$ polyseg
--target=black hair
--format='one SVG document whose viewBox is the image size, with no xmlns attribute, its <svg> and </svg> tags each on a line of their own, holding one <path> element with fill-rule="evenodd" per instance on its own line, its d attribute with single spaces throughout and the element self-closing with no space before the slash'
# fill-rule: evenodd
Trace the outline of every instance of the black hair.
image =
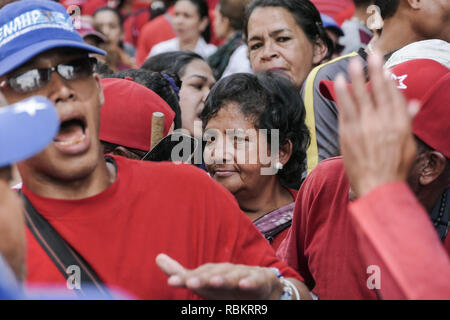
<svg viewBox="0 0 450 320">
<path fill-rule="evenodd" d="M 178 129 L 181 128 L 181 110 L 179 105 L 179 101 L 177 89 L 179 90 L 181 83 L 177 75 L 171 72 L 167 71 L 162 72 L 162 73 L 139 69 L 130 69 L 128 70 L 120 71 L 111 75 L 108 75 L 103 78 L 117 78 L 124 79 L 128 77 L 132 78 L 135 82 L 140 84 L 155 92 L 157 94 L 168 104 L 175 113 L 174 122 L 174 129 Z M 173 80 L 173 84 L 171 84 L 169 79 Z M 174 84 L 177 87 L 173 87 Z"/>
<path fill-rule="evenodd" d="M 380 9 L 380 13 L 382 18 L 385 19 L 392 17 L 396 12 L 399 6 L 400 0 L 374 0 L 374 4 Z"/>
<path fill-rule="evenodd" d="M 202 32 L 202 36 L 207 43 L 210 42 L 211 36 L 211 24 L 209 18 L 209 10 L 207 2 L 204 0 L 178 0 L 175 2 L 182 1 L 188 1 L 192 3 L 192 4 L 196 6 L 200 19 L 201 21 L 204 17 L 208 19 L 208 24 L 204 31 Z"/>
<path fill-rule="evenodd" d="M 108 65 L 99 61 L 98 60 L 95 68 L 95 72 L 101 76 L 103 78 L 113 74 L 114 72 Z"/>
<path fill-rule="evenodd" d="M 127 149 L 128 151 L 132 152 L 137 156 L 140 158 L 142 158 L 146 155 L 148 151 L 132 148 L 127 147 L 101 140 L 101 142 L 103 146 L 103 153 L 105 154 L 109 153 L 113 153 L 116 148 L 119 147 L 123 147 Z"/>
<path fill-rule="evenodd" d="M 177 74 L 179 78 L 183 77 L 187 66 L 194 60 L 198 59 L 204 61 L 205 61 L 201 56 L 193 52 L 189 51 L 173 51 L 159 54 L 151 57 L 145 61 L 141 68 L 142 69 L 158 72 L 161 72 L 165 70 Z"/>
<path fill-rule="evenodd" d="M 321 17 L 319 12 L 312 2 L 308 0 L 254 0 L 247 6 L 243 29 L 246 40 L 248 38 L 248 22 L 251 15 L 254 10 L 259 7 L 280 7 L 285 9 L 292 14 L 297 24 L 303 31 L 307 37 L 313 44 L 320 39 L 328 49 L 328 52 L 324 60 L 330 58 L 333 52 L 333 43 L 327 34 L 324 28 Z"/>
<path fill-rule="evenodd" d="M 306 161 L 306 150 L 310 141 L 309 132 L 305 124 L 305 110 L 302 98 L 297 87 L 284 75 L 270 71 L 266 71 L 253 74 L 237 73 L 224 78 L 217 82 L 211 90 L 206 100 L 204 108 L 200 115 L 204 129 L 210 119 L 214 118 L 221 109 L 231 103 L 236 103 L 243 114 L 254 123 L 255 129 L 267 129 L 268 144 L 271 140 L 271 129 L 279 129 L 279 144 L 281 148 L 289 139 L 292 143 L 292 154 L 289 160 L 277 174 L 282 184 L 286 186 L 297 183 L 301 180 L 301 176 L 305 168 Z"/>
</svg>

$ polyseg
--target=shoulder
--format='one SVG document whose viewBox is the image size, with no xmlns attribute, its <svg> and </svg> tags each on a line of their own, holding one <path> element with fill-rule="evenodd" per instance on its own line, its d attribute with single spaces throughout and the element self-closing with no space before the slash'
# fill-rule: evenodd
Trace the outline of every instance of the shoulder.
<svg viewBox="0 0 450 320">
<path fill-rule="evenodd" d="M 321 190 L 325 191 L 329 195 L 337 193 L 340 190 L 344 190 L 349 188 L 349 183 L 347 179 L 343 162 L 342 157 L 334 157 L 321 161 L 317 166 L 306 178 L 302 185 L 301 189 L 307 189 L 313 193 L 317 193 Z"/>
<path fill-rule="evenodd" d="M 165 52 L 173 51 L 177 51 L 178 49 L 178 40 L 177 38 L 173 38 L 173 39 L 168 40 L 155 44 L 151 50 L 150 55 L 154 55 Z"/>
<path fill-rule="evenodd" d="M 334 80 L 338 73 L 343 72 L 347 75 L 347 68 L 350 61 L 355 57 L 359 57 L 363 60 L 357 52 L 353 52 L 348 54 L 334 59 L 328 62 L 318 66 L 313 69 L 310 74 L 312 75 L 315 83 L 322 80 Z"/>
</svg>

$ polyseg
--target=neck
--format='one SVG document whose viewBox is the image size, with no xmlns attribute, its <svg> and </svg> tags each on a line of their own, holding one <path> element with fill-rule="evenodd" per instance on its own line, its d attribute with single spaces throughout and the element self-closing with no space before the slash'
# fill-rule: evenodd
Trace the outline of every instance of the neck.
<svg viewBox="0 0 450 320">
<path fill-rule="evenodd" d="M 21 167 L 20 169 L 23 179 L 23 183 L 29 190 L 38 195 L 49 198 L 56 199 L 73 200 L 82 199 L 97 195 L 106 189 L 114 182 L 116 175 L 114 165 L 106 162 L 103 155 L 93 171 L 89 174 L 82 178 L 68 179 L 55 178 L 36 171 L 29 172 L 28 168 Z"/>
<path fill-rule="evenodd" d="M 419 201 L 430 215 L 432 211 L 443 192 L 448 188 L 446 187 L 442 187 L 440 188 L 425 188 L 421 190 L 417 196 L 417 197 Z"/>
<path fill-rule="evenodd" d="M 194 51 L 198 42 L 199 38 L 191 39 L 185 39 L 183 40 L 179 38 L 179 44 L 180 50 Z"/>
<path fill-rule="evenodd" d="M 282 186 L 278 179 L 274 179 L 274 181 L 266 185 L 263 190 L 257 190 L 255 194 L 250 194 L 247 192 L 243 192 L 239 194 L 234 194 L 242 211 L 253 221 L 272 211 L 289 204 L 293 202 L 294 200 L 290 192 Z"/>
<path fill-rule="evenodd" d="M 419 36 L 412 28 L 405 16 L 404 18 L 397 15 L 395 17 L 385 20 L 382 33 L 379 38 L 375 43 L 375 47 L 381 54 L 385 55 L 389 53 L 399 49 L 413 42 L 424 40 L 424 38 Z"/>
</svg>

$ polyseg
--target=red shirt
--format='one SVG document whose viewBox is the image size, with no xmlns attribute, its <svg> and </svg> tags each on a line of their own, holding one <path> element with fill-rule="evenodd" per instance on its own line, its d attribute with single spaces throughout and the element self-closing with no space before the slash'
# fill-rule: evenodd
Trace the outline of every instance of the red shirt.
<svg viewBox="0 0 450 320">
<path fill-rule="evenodd" d="M 146 23 L 142 28 L 140 32 L 137 44 L 136 61 L 138 65 L 142 65 L 145 61 L 153 46 L 161 42 L 174 38 L 175 34 L 171 23 L 168 19 L 168 17 L 173 16 L 174 12 L 173 6 L 167 10 L 166 14 L 157 17 Z"/>
<path fill-rule="evenodd" d="M 372 191 L 365 196 L 350 204 L 350 213 L 358 233 L 358 243 L 367 265 L 377 266 L 379 268 L 380 280 L 379 287 L 381 296 L 385 299 L 450 299 L 450 236 L 446 237 L 443 245 L 437 234 L 428 214 L 420 204 L 405 182 L 396 182 L 381 186 Z"/>
<path fill-rule="evenodd" d="M 357 237 L 348 211 L 349 193 L 349 183 L 345 173 L 342 160 L 338 158 L 332 158 L 323 161 L 307 176 L 298 193 L 292 226 L 285 240 L 278 249 L 277 254 L 291 266 L 298 271 L 305 280 L 305 282 L 320 299 L 377 299 L 376 291 L 368 289 L 366 285 L 367 280 L 370 275 L 366 273 L 367 267 L 363 263 L 361 254 L 357 246 Z"/>
<path fill-rule="evenodd" d="M 229 262 L 241 264 L 277 267 L 287 277 L 301 278 L 276 257 L 271 247 L 240 209 L 232 195 L 201 170 L 189 165 L 136 161 L 114 156 L 117 166 L 117 177 L 114 183 L 98 195 L 80 200 L 60 200 L 41 197 L 33 193 L 24 186 L 23 191 L 38 211 L 59 233 L 93 268 L 105 284 L 119 288 L 139 298 L 146 299 L 194 299 L 198 297 L 188 290 L 168 287 L 166 276 L 155 263 L 156 254 L 166 253 L 188 268 L 194 268 L 209 262 Z M 65 279 L 27 229 L 27 283 L 57 283 L 65 286 Z"/>
<path fill-rule="evenodd" d="M 406 268 L 417 268 L 420 264 L 412 263 L 423 255 L 415 253 L 408 254 L 399 250 L 402 246 L 392 246 L 387 252 L 389 257 L 382 255 L 383 259 L 373 259 L 404 234 L 403 245 L 424 230 L 425 238 L 429 237 L 431 221 L 425 214 L 420 220 L 413 222 L 409 219 L 412 207 L 417 209 L 418 202 L 415 200 L 409 203 L 400 198 L 395 207 L 405 214 L 397 216 L 387 225 L 391 211 L 379 217 L 376 215 L 384 210 L 382 206 L 376 209 L 376 204 L 383 203 L 386 209 L 393 208 L 386 203 L 386 196 L 377 198 L 378 193 L 365 200 L 359 200 L 349 205 L 349 184 L 341 157 L 323 160 L 305 180 L 298 194 L 294 211 L 293 224 L 285 240 L 277 251 L 278 255 L 301 274 L 314 293 L 321 299 L 378 299 L 376 288 L 369 289 L 368 282 L 373 273 L 371 266 L 379 266 L 381 271 L 381 285 L 388 293 L 385 297 L 393 297 L 393 281 L 399 281 L 392 274 L 392 270 L 383 266 L 383 264 L 393 266 L 397 277 L 400 265 L 407 260 Z M 421 286 L 427 285 L 418 277 L 409 286 L 418 286 L 417 281 L 422 282 Z M 438 278 L 444 283 L 448 280 L 447 276 L 442 275 Z M 447 252 L 450 252 L 450 239 L 446 239 Z M 397 197 L 397 193 L 390 191 L 390 199 Z M 371 213 L 361 212 L 371 207 L 375 211 Z M 442 244 L 436 243 L 429 248 L 431 251 Z M 382 232 L 386 227 L 388 236 L 383 236 Z M 424 228 L 418 228 L 418 224 L 425 224 Z M 434 230 L 434 241 L 437 234 Z M 397 236 L 389 238 L 393 233 Z"/>
</svg>

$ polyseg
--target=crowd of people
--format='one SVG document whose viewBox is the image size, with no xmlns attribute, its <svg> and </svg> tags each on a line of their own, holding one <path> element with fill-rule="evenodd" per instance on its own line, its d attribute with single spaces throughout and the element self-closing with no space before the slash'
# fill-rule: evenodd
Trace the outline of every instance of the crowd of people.
<svg viewBox="0 0 450 320">
<path fill-rule="evenodd" d="M 0 11 L 0 254 L 0 299 L 257 299 L 290 300 L 329 299 L 450 299 L 450 193 L 450 5 L 449 1 L 367 0 L 340 1 L 302 0 L 102 0 L 82 1 L 21 0 L 3 2 Z"/>
</svg>

